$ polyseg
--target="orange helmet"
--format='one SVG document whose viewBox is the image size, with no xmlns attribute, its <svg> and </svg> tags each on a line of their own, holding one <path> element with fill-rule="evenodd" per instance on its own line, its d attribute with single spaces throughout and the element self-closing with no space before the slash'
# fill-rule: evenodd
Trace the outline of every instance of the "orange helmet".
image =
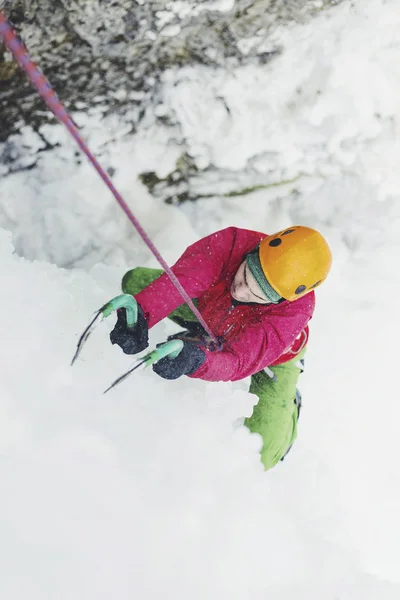
<svg viewBox="0 0 400 600">
<path fill-rule="evenodd" d="M 258 256 L 253 254 L 249 263 L 250 269 L 263 290 L 273 303 L 279 297 L 292 301 L 306 294 L 321 284 L 328 275 L 332 261 L 331 251 L 324 237 L 317 231 L 311 228 L 303 226 L 292 226 L 263 239 L 258 248 Z M 258 280 L 263 273 L 263 281 Z"/>
</svg>

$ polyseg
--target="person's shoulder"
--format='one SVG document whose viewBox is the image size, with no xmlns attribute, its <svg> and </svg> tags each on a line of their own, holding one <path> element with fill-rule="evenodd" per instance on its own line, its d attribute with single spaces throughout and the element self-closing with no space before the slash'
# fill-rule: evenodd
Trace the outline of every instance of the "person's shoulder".
<svg viewBox="0 0 400 600">
<path fill-rule="evenodd" d="M 287 314 L 295 314 L 298 312 L 303 312 L 312 315 L 315 307 L 315 291 L 310 291 L 310 292 L 299 298 L 291 302 L 287 301 L 281 304 L 275 305 L 282 307 L 283 312 Z"/>
<path fill-rule="evenodd" d="M 246 234 L 260 235 L 264 237 L 266 237 L 268 234 L 254 230 L 246 228 L 244 228 L 233 226 L 229 226 L 219 230 L 218 232 L 229 231 Z"/>
<path fill-rule="evenodd" d="M 306 309 L 313 310 L 315 306 L 315 293 L 314 291 L 310 291 L 310 292 L 306 294 L 297 300 L 296 300 L 292 303 L 300 303 L 297 305 L 303 309 Z"/>
<path fill-rule="evenodd" d="M 239 239 L 253 239 L 257 242 L 261 241 L 263 238 L 267 237 L 268 234 L 254 230 L 232 226 L 228 227 L 224 228 L 214 232 L 215 233 L 211 235 L 231 236 L 231 237 Z"/>
<path fill-rule="evenodd" d="M 241 262 L 246 254 L 256 248 L 266 234 L 258 232 L 253 230 L 231 226 L 220 230 L 211 235 L 208 240 L 214 250 L 227 258 L 230 264 L 235 264 L 239 261 Z"/>
</svg>

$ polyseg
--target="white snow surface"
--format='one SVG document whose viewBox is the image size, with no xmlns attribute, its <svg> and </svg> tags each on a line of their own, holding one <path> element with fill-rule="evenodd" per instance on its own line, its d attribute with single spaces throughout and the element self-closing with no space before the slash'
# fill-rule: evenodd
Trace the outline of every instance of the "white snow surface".
<svg viewBox="0 0 400 600">
<path fill-rule="evenodd" d="M 238 198 L 216 197 L 182 209 L 159 204 L 134 179 L 138 172 L 156 167 L 160 175 L 169 173 L 181 151 L 168 131 L 148 119 L 148 128 L 129 139 L 115 119 L 108 122 L 118 138 L 111 149 L 96 115 L 81 115 L 90 143 L 108 164 L 119 164 L 115 183 L 168 262 L 172 263 L 189 243 L 221 226 L 236 225 L 270 232 L 297 222 L 320 228 L 333 246 L 334 264 L 330 278 L 317 293 L 317 310 L 313 319 L 306 368 L 299 381 L 304 403 L 297 442 L 285 461 L 266 474 L 259 461 L 260 439 L 239 424 L 242 417 L 250 414 L 256 398 L 247 393 L 248 380 L 235 383 L 208 383 L 185 378 L 167 383 L 148 370 L 136 374 L 105 396 L 102 392 L 132 361 L 107 340 L 115 317 L 111 317 L 94 332 L 75 367 L 69 366 L 78 338 L 94 310 L 119 292 L 119 281 L 126 266 L 157 264 L 114 204 L 89 165 L 68 166 L 75 149 L 60 126 L 45 131 L 62 145 L 50 155 L 43 154 L 37 168 L 0 179 L 0 189 L 10 226 L 24 215 L 18 234 L 39 260 L 31 262 L 13 253 L 10 233 L 0 232 L 0 261 L 2 275 L 0 405 L 0 597 L 9 600 L 213 599 L 286 600 L 397 600 L 400 596 L 400 475 L 398 465 L 398 388 L 397 341 L 400 333 L 395 304 L 399 289 L 399 148 L 396 133 L 400 123 L 399 8 L 397 1 L 365 0 L 341 5 L 305 26 L 294 26 L 276 33 L 287 49 L 281 58 L 262 69 L 247 67 L 229 74 L 197 68 L 166 74 L 163 104 L 175 117 L 200 167 L 209 161 L 231 171 L 250 163 L 274 183 L 297 178 L 295 186 L 287 184 Z M 122 230 L 126 233 L 109 262 L 92 268 L 65 270 L 43 261 L 63 262 L 67 244 L 97 260 L 103 244 L 115 243 Z M 151 331 L 152 347 L 174 330 L 173 324 L 162 323 Z M 85 248 L 84 232 L 88 222 L 98 237 L 99 249 Z M 41 142 L 26 132 L 24 145 L 27 156 Z M 49 208 L 41 222 L 37 217 L 39 202 Z M 212 86 L 225 101 L 213 105 Z M 235 115 L 229 122 L 224 102 Z"/>
<path fill-rule="evenodd" d="M 305 404 L 301 418 L 299 438 L 286 460 L 266 475 L 258 459 L 259 435 L 251 435 L 240 423 L 240 418 L 250 414 L 255 398 L 246 392 L 247 381 L 235 383 L 208 383 L 186 379 L 166 383 L 151 371 L 139 372 L 104 396 L 102 392 L 132 361 L 107 342 L 112 317 L 93 333 L 76 365 L 69 366 L 77 339 L 92 311 L 115 293 L 114 273 L 102 266 L 89 273 L 80 270 L 66 271 L 42 262 L 30 262 L 13 254 L 9 235 L 2 231 L 0 255 L 3 286 L 1 303 L 2 358 L 0 416 L 0 552 L 2 567 L 0 596 L 11 600 L 113 598 L 266 598 L 342 599 L 397 599 L 400 588 L 398 568 L 400 530 L 398 512 L 400 490 L 397 463 L 397 395 L 391 392 L 396 382 L 395 357 L 373 352 L 365 339 L 366 322 L 380 324 L 367 332 L 376 349 L 384 346 L 392 331 L 392 318 L 384 303 L 359 303 L 352 282 L 343 281 L 340 291 L 333 284 L 321 293 L 306 370 L 300 382 Z M 161 324 L 151 332 L 151 345 L 163 340 L 174 326 Z M 338 330 L 347 332 L 345 344 L 338 337 Z"/>
</svg>

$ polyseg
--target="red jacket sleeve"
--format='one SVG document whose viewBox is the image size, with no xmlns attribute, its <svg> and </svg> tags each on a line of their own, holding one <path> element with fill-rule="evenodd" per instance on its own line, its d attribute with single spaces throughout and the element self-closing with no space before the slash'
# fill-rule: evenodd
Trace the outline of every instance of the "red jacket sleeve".
<svg viewBox="0 0 400 600">
<path fill-rule="evenodd" d="M 229 260 L 230 254 L 234 239 L 235 228 L 230 227 L 212 234 L 189 246 L 173 267 L 172 270 L 191 299 L 198 297 L 217 281 Z M 167 275 L 163 275 L 135 296 L 142 308 L 150 328 L 167 316 L 175 309 L 182 304 L 184 300 Z"/>
<path fill-rule="evenodd" d="M 191 377 L 211 381 L 233 381 L 245 378 L 271 365 L 292 345 L 294 341 L 307 324 L 310 318 L 310 314 L 295 306 L 298 301 L 286 305 L 285 310 L 285 315 L 272 315 L 265 318 L 262 323 L 256 324 L 251 326 L 243 327 L 242 333 L 225 343 L 223 350 L 219 352 L 206 350 L 206 360 L 202 365 Z M 310 298 L 309 302 L 314 306 L 314 298 Z"/>
</svg>

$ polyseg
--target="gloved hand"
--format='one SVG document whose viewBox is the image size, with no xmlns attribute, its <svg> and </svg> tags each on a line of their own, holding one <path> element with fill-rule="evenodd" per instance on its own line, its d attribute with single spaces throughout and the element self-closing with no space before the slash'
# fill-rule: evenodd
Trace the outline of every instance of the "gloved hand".
<svg viewBox="0 0 400 600">
<path fill-rule="evenodd" d="M 124 353 L 129 355 L 138 353 L 148 347 L 148 326 L 142 309 L 139 304 L 137 306 L 138 310 L 137 323 L 132 327 L 127 327 L 126 308 L 122 308 L 117 311 L 117 322 L 110 334 L 110 339 L 112 344 L 116 344 L 120 346 Z"/>
<path fill-rule="evenodd" d="M 189 375 L 193 373 L 202 365 L 206 358 L 204 350 L 197 345 L 191 342 L 185 341 L 182 349 L 177 357 L 173 359 L 168 357 L 163 358 L 153 365 L 153 371 L 163 378 L 170 380 L 176 379 L 183 375 Z"/>
</svg>

